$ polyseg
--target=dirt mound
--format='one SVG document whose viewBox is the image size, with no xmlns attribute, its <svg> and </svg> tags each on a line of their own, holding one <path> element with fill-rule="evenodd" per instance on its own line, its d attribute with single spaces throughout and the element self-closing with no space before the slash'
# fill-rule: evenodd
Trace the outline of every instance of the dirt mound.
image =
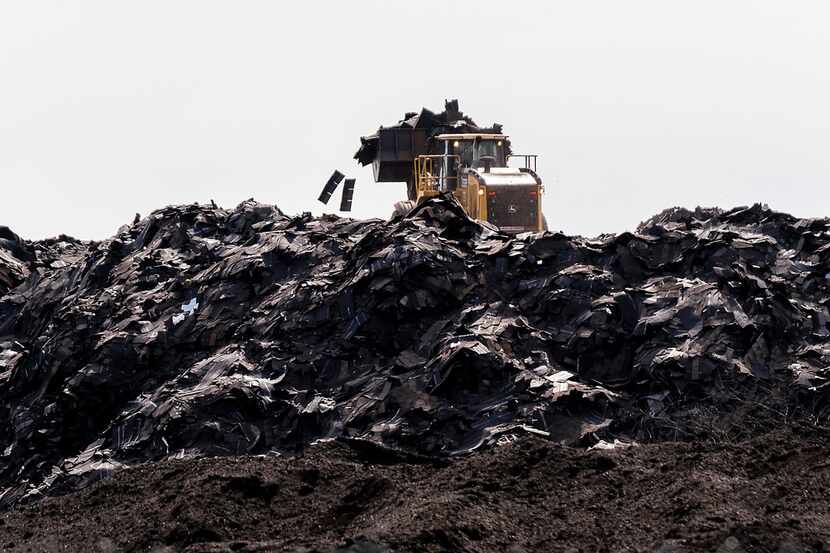
<svg viewBox="0 0 830 553">
<path fill-rule="evenodd" d="M 27 244 L 32 259 L 20 260 L 27 274 L 10 281 L 0 303 L 0 505 L 81 488 L 124 466 L 170 458 L 268 453 L 296 454 L 321 437 L 357 438 L 396 450 L 382 455 L 451 456 L 530 433 L 554 442 L 585 447 L 599 444 L 669 440 L 727 441 L 747 438 L 789 420 L 819 425 L 826 419 L 830 284 L 830 221 L 801 220 L 757 206 L 726 211 L 700 211 L 658 217 L 635 232 L 589 240 L 550 233 L 509 237 L 471 220 L 450 200 L 435 198 L 396 222 L 286 216 L 273 206 L 247 202 L 232 210 L 196 205 L 164 208 L 124 228 L 112 240 L 86 244 L 69 239 Z"/>
<path fill-rule="evenodd" d="M 126 470 L 78 494 L 47 500 L 0 516 L 0 546 L 5 551 L 65 551 L 187 553 L 273 552 L 380 553 L 432 552 L 501 553 L 620 551 L 704 552 L 824 552 L 830 544 L 828 439 L 825 434 L 786 428 L 739 444 L 650 444 L 625 449 L 585 451 L 556 445 L 533 436 L 440 464 L 378 461 L 377 457 L 343 443 L 325 443 L 310 447 L 304 457 L 234 457 L 163 461 Z"/>
</svg>

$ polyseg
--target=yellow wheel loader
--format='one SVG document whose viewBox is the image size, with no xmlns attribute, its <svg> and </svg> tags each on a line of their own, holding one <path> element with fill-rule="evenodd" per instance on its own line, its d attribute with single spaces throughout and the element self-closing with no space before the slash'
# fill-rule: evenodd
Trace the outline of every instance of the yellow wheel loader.
<svg viewBox="0 0 830 553">
<path fill-rule="evenodd" d="M 396 127 L 381 127 L 375 135 L 362 138 L 362 146 L 355 157 L 363 164 L 373 163 L 375 182 L 406 182 L 408 200 L 396 203 L 393 216 L 401 216 L 426 199 L 445 193 L 451 193 L 470 217 L 493 224 L 505 233 L 538 232 L 548 229 L 542 210 L 543 184 L 536 171 L 537 155 L 512 155 L 508 136 L 501 133 L 499 124 L 487 129 L 481 129 L 457 110 L 457 101 L 447 102 L 446 112 L 436 115 L 424 109 L 420 115 L 410 114 Z"/>
</svg>

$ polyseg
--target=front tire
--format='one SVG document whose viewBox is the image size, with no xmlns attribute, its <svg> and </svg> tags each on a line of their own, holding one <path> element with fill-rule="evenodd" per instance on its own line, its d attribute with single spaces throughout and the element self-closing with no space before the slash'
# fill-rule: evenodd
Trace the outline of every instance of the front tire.
<svg viewBox="0 0 830 553">
<path fill-rule="evenodd" d="M 404 218 L 415 206 L 415 201 L 405 200 L 407 201 L 400 201 L 395 203 L 393 212 L 391 220 L 396 220 Z"/>
</svg>

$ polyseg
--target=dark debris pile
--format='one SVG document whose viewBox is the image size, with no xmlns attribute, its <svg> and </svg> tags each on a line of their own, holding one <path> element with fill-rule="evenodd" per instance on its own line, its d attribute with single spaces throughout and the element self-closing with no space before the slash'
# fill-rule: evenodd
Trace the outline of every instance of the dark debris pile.
<svg viewBox="0 0 830 553">
<path fill-rule="evenodd" d="M 0 295 L 4 294 L 24 281 L 29 276 L 29 271 L 27 263 L 31 258 L 31 253 L 21 239 L 7 227 L 0 225 Z"/>
<path fill-rule="evenodd" d="M 0 503 L 7 505 L 78 488 L 122 466 L 171 457 L 297 452 L 323 437 L 359 440 L 422 455 L 453 455 L 530 432 L 566 444 L 588 447 L 668 439 L 726 439 L 787 418 L 822 424 L 826 421 L 830 362 L 830 221 L 797 219 L 759 205 L 729 211 L 668 209 L 631 232 L 592 240 L 550 233 L 509 237 L 471 220 L 451 200 L 433 199 L 396 222 L 284 216 L 277 208 L 248 201 L 232 210 L 196 205 L 164 208 L 100 243 L 82 243 L 67 237 L 29 243 L 0 228 Z"/>
</svg>

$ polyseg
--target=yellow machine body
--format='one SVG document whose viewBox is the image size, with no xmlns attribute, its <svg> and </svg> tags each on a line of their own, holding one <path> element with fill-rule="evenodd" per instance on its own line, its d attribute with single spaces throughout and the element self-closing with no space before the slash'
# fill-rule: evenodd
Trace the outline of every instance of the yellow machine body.
<svg viewBox="0 0 830 553">
<path fill-rule="evenodd" d="M 451 192 L 470 217 L 496 225 L 503 231 L 513 234 L 524 232 L 539 232 L 547 229 L 542 210 L 543 185 L 535 170 L 536 155 L 508 156 L 503 151 L 507 136 L 498 134 L 445 134 L 436 137 L 444 146 L 444 154 L 419 155 L 413 161 L 413 174 L 417 203 L 445 192 Z M 524 158 L 524 167 L 508 167 L 509 157 Z"/>
</svg>

